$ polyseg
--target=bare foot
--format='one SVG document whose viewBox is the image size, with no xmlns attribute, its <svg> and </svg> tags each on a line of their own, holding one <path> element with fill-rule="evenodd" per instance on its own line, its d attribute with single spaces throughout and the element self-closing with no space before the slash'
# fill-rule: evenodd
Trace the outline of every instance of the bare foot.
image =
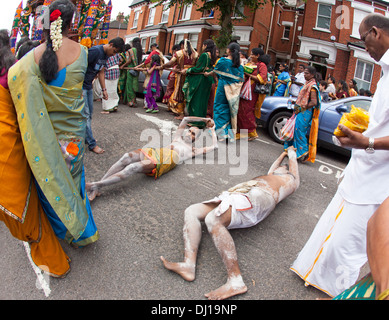
<svg viewBox="0 0 389 320">
<path fill-rule="evenodd" d="M 182 120 L 184 117 L 184 115 L 180 115 L 175 117 L 174 118 L 178 120 Z"/>
<path fill-rule="evenodd" d="M 93 183 L 86 183 L 86 185 L 85 185 L 88 196 L 89 201 L 93 201 L 94 200 L 96 196 L 100 196 L 101 194 L 96 186 L 95 187 Z"/>
<path fill-rule="evenodd" d="M 98 146 L 96 146 L 92 149 L 90 150 L 97 154 L 101 154 L 104 153 L 104 150 Z"/>
<path fill-rule="evenodd" d="M 217 289 L 206 294 L 204 295 L 210 300 L 221 300 L 226 299 L 233 296 L 247 292 L 247 287 L 244 283 L 242 277 L 239 275 L 228 279 L 227 283 Z"/>
<path fill-rule="evenodd" d="M 180 275 L 184 280 L 189 281 L 193 281 L 195 278 L 195 267 L 194 265 L 190 265 L 182 262 L 180 263 L 176 263 L 167 261 L 162 255 L 161 257 L 160 257 L 166 269 L 173 271 Z"/>
</svg>

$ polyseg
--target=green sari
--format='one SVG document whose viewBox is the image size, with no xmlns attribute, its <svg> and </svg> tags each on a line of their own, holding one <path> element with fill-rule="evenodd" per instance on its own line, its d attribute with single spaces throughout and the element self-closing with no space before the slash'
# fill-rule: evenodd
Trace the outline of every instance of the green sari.
<svg viewBox="0 0 389 320">
<path fill-rule="evenodd" d="M 126 88 L 125 89 L 124 102 L 129 104 L 131 105 L 135 103 L 136 101 L 136 93 L 138 89 L 138 77 L 140 76 L 135 76 L 131 75 L 130 70 L 127 70 Z M 137 66 L 137 52 L 136 48 L 132 48 L 126 52 L 130 53 L 129 54 L 127 62 L 130 59 L 130 63 L 126 66 L 129 67 L 133 67 Z"/>
<path fill-rule="evenodd" d="M 124 101 L 126 84 L 127 76 L 127 70 L 125 69 L 121 69 L 118 83 L 118 93 L 121 101 L 126 102 Z M 121 61 L 119 67 L 123 65 L 127 62 L 127 52 L 123 52 L 119 54 Z"/>
<path fill-rule="evenodd" d="M 89 202 L 85 190 L 85 174 L 83 162 L 84 157 L 86 120 L 84 114 L 84 101 L 82 91 L 82 87 L 87 66 L 87 49 L 81 45 L 80 58 L 57 73 L 65 76 L 58 82 L 59 76 L 49 84 L 43 80 L 32 50 L 10 69 L 8 75 L 8 83 L 16 111 L 26 157 L 36 180 L 36 184 L 41 195 L 42 204 L 56 234 L 60 238 L 70 242 L 76 242 L 79 247 L 93 242 L 100 238 L 94 222 Z M 51 212 L 55 220 L 51 220 Z"/>
<path fill-rule="evenodd" d="M 212 69 L 212 65 L 211 60 L 208 53 L 202 53 L 199 58 L 195 66 L 187 69 L 185 83 L 183 87 L 183 91 L 185 95 L 186 106 L 189 116 L 206 117 L 207 114 L 208 102 L 213 82 L 213 77 L 207 77 L 202 73 L 206 72 L 210 72 Z"/>
</svg>

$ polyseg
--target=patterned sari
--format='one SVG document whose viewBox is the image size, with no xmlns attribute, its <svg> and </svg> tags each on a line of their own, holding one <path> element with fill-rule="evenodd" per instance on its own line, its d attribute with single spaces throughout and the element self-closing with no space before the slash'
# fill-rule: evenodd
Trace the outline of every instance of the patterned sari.
<svg viewBox="0 0 389 320">
<path fill-rule="evenodd" d="M 274 96 L 288 96 L 289 92 L 289 89 L 291 82 L 290 76 L 288 72 L 284 71 L 276 78 L 279 80 L 285 81 L 286 83 L 287 84 L 280 83 L 276 83 L 275 88 Z"/>
<path fill-rule="evenodd" d="M 127 70 L 125 69 L 121 69 L 118 83 L 118 93 L 121 101 L 125 103 L 124 99 L 127 76 Z M 127 52 L 123 52 L 119 54 L 120 58 L 120 62 L 119 67 L 123 65 L 127 62 L 128 56 L 127 58 L 128 54 Z"/>
<path fill-rule="evenodd" d="M 85 47 L 81 47 L 81 53 L 76 61 L 58 72 L 57 78 L 48 85 L 42 78 L 39 67 L 35 62 L 34 51 L 31 51 L 10 69 L 8 77 L 10 90 L 14 102 L 26 157 L 36 181 L 36 185 L 40 196 L 41 202 L 55 232 L 58 237 L 78 246 L 83 246 L 96 241 L 99 237 L 93 218 L 88 198 L 85 191 L 85 177 L 83 161 L 84 156 L 86 121 L 83 111 L 85 105 L 82 93 L 82 87 L 87 64 L 87 52 Z"/>
<path fill-rule="evenodd" d="M 238 68 L 232 67 L 232 61 L 224 57 L 221 57 L 216 65 L 214 70 L 218 77 L 218 85 L 216 91 L 214 103 L 214 115 L 215 129 L 220 140 L 229 139 L 234 142 L 237 129 L 237 117 L 239 105 L 239 97 L 243 81 L 244 72 L 241 64 Z"/>
<path fill-rule="evenodd" d="M 127 75 L 124 99 L 124 102 L 129 104 L 132 105 L 136 102 L 136 93 L 138 89 L 138 77 L 140 76 L 135 76 L 131 75 L 130 70 L 127 70 Z M 130 60 L 132 61 L 126 66 L 129 67 L 135 67 L 137 64 L 137 52 L 136 48 L 131 48 L 131 49 L 126 52 L 128 52 L 128 56 L 127 61 Z"/>
<path fill-rule="evenodd" d="M 317 95 L 317 105 L 301 112 L 297 114 L 293 140 L 289 141 L 285 141 L 284 146 L 285 149 L 292 145 L 296 148 L 297 159 L 307 156 L 306 161 L 315 162 L 317 147 L 318 128 L 321 103 L 320 91 L 318 87 L 315 79 L 312 79 L 306 83 L 300 91 L 300 92 L 295 104 L 304 108 L 307 106 L 310 100 L 310 95 L 312 91 L 316 91 Z M 309 140 L 306 138 L 309 132 Z"/>
</svg>

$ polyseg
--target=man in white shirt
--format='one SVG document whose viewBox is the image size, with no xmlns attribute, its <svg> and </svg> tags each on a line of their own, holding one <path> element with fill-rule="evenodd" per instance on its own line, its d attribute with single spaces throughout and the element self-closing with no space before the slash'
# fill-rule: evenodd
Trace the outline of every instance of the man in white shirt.
<svg viewBox="0 0 389 320">
<path fill-rule="evenodd" d="M 345 132 L 351 135 L 339 139 L 342 144 L 363 149 L 353 149 L 351 159 L 344 172 L 343 178 L 334 197 L 320 219 L 310 238 L 291 267 L 305 282 L 325 292 L 331 296 L 335 296 L 354 284 L 358 278 L 360 267 L 367 262 L 366 245 L 366 234 L 367 224 L 370 218 L 380 205 L 389 195 L 389 142 L 389 95 L 387 91 L 389 84 L 389 19 L 379 14 L 369 14 L 362 22 L 359 28 L 360 37 L 371 57 L 381 65 L 383 71 L 383 75 L 378 84 L 370 109 L 370 122 L 367 130 L 362 135 L 357 135 L 344 128 Z"/>
<path fill-rule="evenodd" d="M 303 64 L 300 64 L 298 68 L 298 73 L 293 77 L 292 78 L 292 83 L 290 87 L 289 93 L 294 97 L 297 97 L 300 91 L 300 90 L 305 83 L 304 71 L 305 67 Z"/>
</svg>

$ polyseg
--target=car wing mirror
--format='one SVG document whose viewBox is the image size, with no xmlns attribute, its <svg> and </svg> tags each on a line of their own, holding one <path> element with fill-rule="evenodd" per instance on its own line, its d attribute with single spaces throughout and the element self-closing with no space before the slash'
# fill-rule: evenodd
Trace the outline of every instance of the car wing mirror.
<svg viewBox="0 0 389 320">
<path fill-rule="evenodd" d="M 348 112 L 348 109 L 346 105 L 340 105 L 336 107 L 336 111 L 339 113 L 344 113 Z"/>
</svg>

